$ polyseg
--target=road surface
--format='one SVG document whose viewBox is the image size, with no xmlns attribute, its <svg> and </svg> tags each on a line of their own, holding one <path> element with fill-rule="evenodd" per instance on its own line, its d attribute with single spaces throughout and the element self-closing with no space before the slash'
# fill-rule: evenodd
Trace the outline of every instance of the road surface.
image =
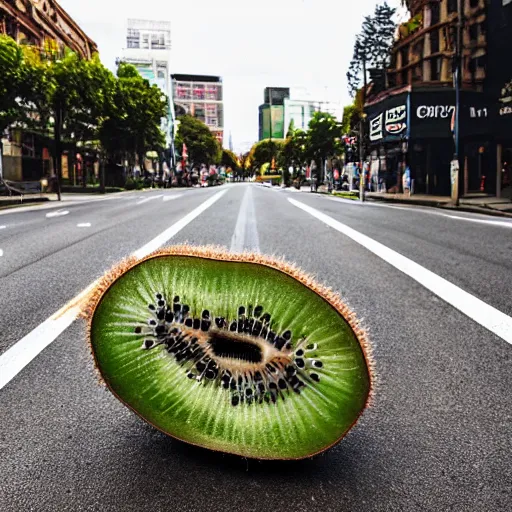
<svg viewBox="0 0 512 512">
<path fill-rule="evenodd" d="M 443 210 L 359 203 L 309 194 L 243 184 L 211 189 L 137 192 L 93 200 L 0 211 L 0 511 L 24 511 L 278 511 L 506 511 L 512 508 L 512 227 L 511 221 Z M 98 383 L 86 343 L 84 322 L 76 317 L 80 308 L 80 294 L 118 260 L 134 253 L 141 256 L 162 245 L 186 242 L 197 244 L 217 244 L 236 250 L 248 249 L 286 257 L 340 292 L 368 329 L 377 360 L 378 384 L 375 402 L 349 436 L 326 454 L 300 462 L 261 462 L 208 452 L 168 438 L 136 417 Z"/>
</svg>

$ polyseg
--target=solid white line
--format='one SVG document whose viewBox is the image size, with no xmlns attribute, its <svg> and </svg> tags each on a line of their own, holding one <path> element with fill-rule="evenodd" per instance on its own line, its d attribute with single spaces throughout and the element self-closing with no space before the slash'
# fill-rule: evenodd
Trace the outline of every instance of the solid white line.
<svg viewBox="0 0 512 512">
<path fill-rule="evenodd" d="M 0 230 L 6 229 L 8 227 L 4 225 L 2 226 L 0 226 Z"/>
<path fill-rule="evenodd" d="M 0 390 L 4 387 L 49 345 L 72 324 L 81 312 L 84 301 L 97 284 L 97 280 L 45 321 L 28 334 L 0 356 Z M 207 209 L 220 199 L 225 194 L 226 190 L 222 190 L 210 198 L 143 247 L 132 254 L 138 258 L 145 257 L 165 243 Z"/>
<path fill-rule="evenodd" d="M 53 218 L 63 216 L 65 216 L 69 214 L 69 211 L 67 211 L 59 210 L 59 211 L 46 214 L 46 218 Z"/>
<path fill-rule="evenodd" d="M 339 222 L 317 210 L 290 198 L 291 203 L 334 229 L 350 238 L 417 282 L 479 324 L 503 339 L 512 345 L 512 318 L 439 276 L 386 246 Z"/>
<path fill-rule="evenodd" d="M 2 249 L 0 249 L 0 257 L 2 257 L 4 253 Z"/>
<path fill-rule="evenodd" d="M 400 206 L 370 202 L 363 202 L 350 200 L 346 200 L 343 198 L 337 198 L 327 197 L 328 200 L 339 202 L 347 202 L 347 201 L 356 205 L 366 205 L 376 207 L 394 209 L 412 212 L 423 213 L 440 216 L 453 219 L 466 221 L 503 227 L 512 228 L 512 222 L 492 220 L 490 219 L 480 219 L 472 217 L 463 217 L 459 215 L 453 215 L 445 213 L 439 211 L 427 210 L 414 205 L 406 206 Z"/>
<path fill-rule="evenodd" d="M 169 196 L 167 195 L 163 197 L 163 201 L 166 202 L 177 199 L 183 196 L 180 194 L 178 195 Z"/>
<path fill-rule="evenodd" d="M 163 197 L 163 194 L 159 194 L 161 195 L 155 195 L 144 199 L 136 203 L 136 205 L 140 205 L 156 199 Z"/>
<path fill-rule="evenodd" d="M 83 228 L 87 228 L 92 226 L 92 224 L 90 223 L 81 223 L 76 225 L 78 226 L 76 227 Z"/>
<path fill-rule="evenodd" d="M 231 243 L 231 252 L 241 252 L 246 249 L 255 252 L 259 252 L 259 239 L 256 225 L 256 221 L 254 209 L 254 204 L 252 196 L 252 189 L 249 185 L 246 190 L 242 200 L 236 224 Z"/>
</svg>

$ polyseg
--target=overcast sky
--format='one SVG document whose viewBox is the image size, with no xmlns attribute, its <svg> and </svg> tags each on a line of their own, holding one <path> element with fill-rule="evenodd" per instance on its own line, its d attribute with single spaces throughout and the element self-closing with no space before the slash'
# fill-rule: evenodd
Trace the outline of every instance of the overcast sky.
<svg viewBox="0 0 512 512">
<path fill-rule="evenodd" d="M 258 107 L 263 101 L 264 86 L 280 86 L 299 87 L 309 92 L 311 99 L 349 103 L 345 74 L 351 57 L 354 37 L 359 30 L 364 16 L 373 12 L 377 0 L 137 0 L 58 0 L 62 6 L 98 45 L 101 58 L 105 65 L 114 70 L 115 62 L 125 44 L 126 18 L 152 19 L 172 22 L 172 44 L 171 72 L 221 75 L 224 81 L 225 119 L 225 146 L 231 131 L 236 151 L 245 151 L 258 137 Z M 397 6 L 401 0 L 387 0 L 390 5 Z"/>
</svg>

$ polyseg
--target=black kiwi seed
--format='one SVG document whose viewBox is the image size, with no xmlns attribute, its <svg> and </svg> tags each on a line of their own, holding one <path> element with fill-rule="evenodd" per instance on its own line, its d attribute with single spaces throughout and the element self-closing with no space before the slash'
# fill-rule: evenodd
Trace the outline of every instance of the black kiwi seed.
<svg viewBox="0 0 512 512">
<path fill-rule="evenodd" d="M 297 351 L 296 354 L 297 357 L 303 357 L 304 355 L 304 350 L 301 349 Z"/>
<path fill-rule="evenodd" d="M 261 306 L 256 306 L 254 310 L 254 317 L 258 318 L 262 315 L 263 311 L 263 307 Z"/>
<path fill-rule="evenodd" d="M 147 339 L 146 341 L 145 339 L 144 345 L 145 343 L 145 348 L 148 349 L 149 349 L 154 345 L 154 341 L 149 339 Z"/>
<path fill-rule="evenodd" d="M 136 327 L 135 332 L 136 334 L 140 334 L 142 332 L 142 328 L 140 327 Z"/>
<path fill-rule="evenodd" d="M 230 326 L 230 331 L 232 332 L 236 332 L 237 330 L 237 326 L 238 326 L 237 322 L 232 322 Z"/>
<path fill-rule="evenodd" d="M 305 367 L 305 363 L 303 359 L 299 358 L 295 360 L 295 364 L 300 368 L 303 369 Z"/>
<path fill-rule="evenodd" d="M 286 341 L 290 341 L 292 337 L 292 333 L 289 329 L 282 334 L 282 336 Z"/>
<path fill-rule="evenodd" d="M 197 318 L 193 320 L 193 327 L 195 330 L 199 330 L 201 326 L 201 320 Z"/>
<path fill-rule="evenodd" d="M 188 314 L 190 311 L 190 306 L 186 305 L 183 305 L 182 310 L 183 314 Z"/>
<path fill-rule="evenodd" d="M 156 294 L 156 298 L 157 300 L 161 300 L 163 299 L 163 295 L 159 293 Z"/>
<path fill-rule="evenodd" d="M 158 306 L 163 308 L 165 305 L 165 301 L 163 300 L 159 300 L 158 302 Z"/>
<path fill-rule="evenodd" d="M 238 315 L 240 316 L 245 314 L 246 310 L 244 306 L 240 306 L 238 309 Z"/>
<path fill-rule="evenodd" d="M 232 405 L 232 406 L 236 406 L 238 405 L 240 401 L 239 397 L 235 395 L 236 396 L 233 396 L 231 401 Z"/>
<path fill-rule="evenodd" d="M 175 296 L 173 301 L 174 303 L 178 303 L 180 302 L 180 298 L 179 296 Z"/>
<path fill-rule="evenodd" d="M 174 319 L 174 314 L 172 312 L 168 311 L 165 316 L 165 321 L 169 323 L 172 323 Z"/>
<path fill-rule="evenodd" d="M 175 303 L 173 307 L 173 309 L 174 313 L 178 313 L 181 312 L 181 305 L 179 303 Z"/>
<path fill-rule="evenodd" d="M 185 321 L 185 326 L 189 328 L 192 328 L 193 326 L 193 319 L 191 318 L 187 318 Z"/>
<path fill-rule="evenodd" d="M 152 311 L 156 311 L 156 307 L 152 304 L 149 304 L 148 307 L 148 309 Z"/>
<path fill-rule="evenodd" d="M 314 373 L 313 372 L 310 376 L 312 380 L 314 380 L 316 382 L 320 382 L 320 378 L 318 374 Z"/>
<path fill-rule="evenodd" d="M 202 313 L 202 318 L 205 319 L 209 319 L 210 315 L 210 312 L 208 310 L 204 310 Z"/>
<path fill-rule="evenodd" d="M 323 363 L 320 361 L 317 360 L 313 361 L 313 366 L 316 368 L 321 368 L 323 367 Z"/>
</svg>

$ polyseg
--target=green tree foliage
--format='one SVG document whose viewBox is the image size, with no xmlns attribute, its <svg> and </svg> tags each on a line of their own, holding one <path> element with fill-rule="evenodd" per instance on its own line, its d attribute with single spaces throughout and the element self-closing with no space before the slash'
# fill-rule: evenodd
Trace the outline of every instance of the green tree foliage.
<svg viewBox="0 0 512 512">
<path fill-rule="evenodd" d="M 184 142 L 188 148 L 189 160 L 193 165 L 207 164 L 205 165 L 217 164 L 221 160 L 222 154 L 221 148 L 215 137 L 206 125 L 199 120 L 189 115 L 184 115 L 179 118 L 180 122 L 176 141 L 178 150 L 180 150 Z"/>
<path fill-rule="evenodd" d="M 396 24 L 394 21 L 394 16 L 396 9 L 392 8 L 386 2 L 376 5 L 373 15 L 365 16 L 360 32 L 357 36 L 354 44 L 353 57 L 350 63 L 347 76 L 349 91 L 353 96 L 360 87 L 363 81 L 363 68 L 369 69 L 370 67 L 384 69 L 387 67 L 396 29 Z"/>
<path fill-rule="evenodd" d="M 267 164 L 270 172 L 270 165 L 274 158 L 276 163 L 279 163 L 282 149 L 284 145 L 283 141 L 266 139 L 256 143 L 252 148 L 249 154 L 250 166 L 257 172 L 261 172 L 264 165 Z"/>
<path fill-rule="evenodd" d="M 341 135 L 342 137 L 341 125 L 337 121 L 335 117 L 327 113 L 316 112 L 311 120 L 309 124 L 309 129 L 307 135 L 307 148 L 306 155 L 315 161 L 319 169 L 324 161 L 329 158 L 337 156 L 342 150 Z"/>
<path fill-rule="evenodd" d="M 222 165 L 235 171 L 240 168 L 240 162 L 238 157 L 231 151 L 227 149 L 223 149 L 222 151 L 221 164 Z"/>
</svg>

